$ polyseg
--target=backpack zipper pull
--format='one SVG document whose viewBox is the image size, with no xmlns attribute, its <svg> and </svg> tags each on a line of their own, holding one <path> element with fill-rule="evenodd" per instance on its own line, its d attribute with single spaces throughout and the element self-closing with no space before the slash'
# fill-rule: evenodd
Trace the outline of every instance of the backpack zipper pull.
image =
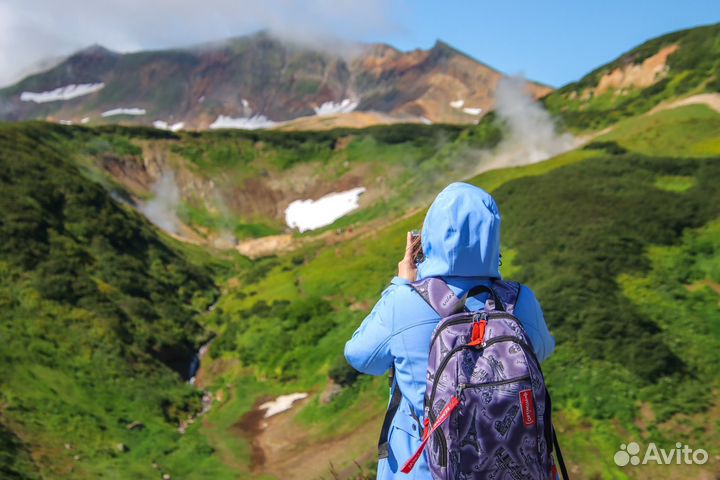
<svg viewBox="0 0 720 480">
<path fill-rule="evenodd" d="M 484 341 L 485 331 L 487 323 L 487 318 L 485 313 L 483 313 L 480 320 L 473 323 L 472 327 L 471 340 L 467 345 L 470 346 L 475 346 L 484 345 Z"/>
</svg>

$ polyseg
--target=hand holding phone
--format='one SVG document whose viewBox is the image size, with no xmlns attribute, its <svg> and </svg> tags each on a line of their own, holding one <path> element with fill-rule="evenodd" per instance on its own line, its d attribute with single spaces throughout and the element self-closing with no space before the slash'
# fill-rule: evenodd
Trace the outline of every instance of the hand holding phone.
<svg viewBox="0 0 720 480">
<path fill-rule="evenodd" d="M 416 232 L 407 232 L 405 254 L 402 260 L 398 264 L 398 276 L 412 282 L 416 280 L 417 274 L 417 265 L 416 260 L 419 248 L 419 252 L 422 252 L 419 232 L 415 231 Z"/>
<path fill-rule="evenodd" d="M 418 230 L 411 230 L 411 235 L 413 244 L 412 255 L 413 260 L 415 264 L 421 263 L 424 259 L 424 253 L 422 249 L 421 235 Z"/>
</svg>

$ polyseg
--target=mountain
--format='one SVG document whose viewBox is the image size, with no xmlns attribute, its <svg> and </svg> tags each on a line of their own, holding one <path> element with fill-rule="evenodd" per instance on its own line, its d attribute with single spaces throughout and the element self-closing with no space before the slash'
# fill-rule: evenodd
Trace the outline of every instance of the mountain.
<svg viewBox="0 0 720 480">
<path fill-rule="evenodd" d="M 720 106 L 720 42 L 720 23 L 666 34 L 648 41 L 589 73 L 580 80 L 569 84 L 548 95 L 543 101 L 549 110 L 562 119 L 567 127 L 576 130 L 600 129 L 608 126 L 623 118 L 647 112 L 665 103 L 683 98 L 697 97 L 697 103 L 710 103 Z"/>
<path fill-rule="evenodd" d="M 153 125 L 200 130 L 215 127 L 265 128 L 303 117 L 341 117 L 329 126 L 345 125 L 341 115 L 351 112 L 368 112 L 364 117 L 354 119 L 352 125 L 365 126 L 401 121 L 467 124 L 474 123 L 493 107 L 493 92 L 502 74 L 439 41 L 432 49 L 402 52 L 387 45 L 355 46 L 355 53 L 344 57 L 285 43 L 264 32 L 223 42 L 181 49 L 121 54 L 96 46 L 80 51 L 48 71 L 34 75 L 0 91 L 0 120 L 44 119 L 57 122 L 92 123 L 120 122 L 127 124 Z M 537 98 L 549 92 L 550 87 L 532 83 L 529 87 Z M 310 122 L 309 128 L 318 127 L 317 123 Z"/>
</svg>

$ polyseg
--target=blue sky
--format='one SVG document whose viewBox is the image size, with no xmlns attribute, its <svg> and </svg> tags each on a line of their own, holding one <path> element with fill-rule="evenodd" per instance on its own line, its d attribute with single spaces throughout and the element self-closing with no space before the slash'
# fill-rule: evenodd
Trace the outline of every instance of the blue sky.
<svg viewBox="0 0 720 480">
<path fill-rule="evenodd" d="M 59 58 L 92 44 L 100 44 L 120 52 L 167 48 L 218 40 L 266 29 L 288 40 L 330 50 L 343 45 L 336 38 L 373 42 L 384 41 L 405 50 L 430 47 L 440 38 L 477 59 L 510 74 L 522 73 L 531 79 L 558 86 L 578 78 L 643 41 L 670 31 L 720 21 L 720 0 L 607 0 L 600 2 L 577 0 L 497 0 L 116 0 L 0 0 L 0 86 L 13 82 Z"/>
<path fill-rule="evenodd" d="M 411 9 L 400 9 L 393 14 L 405 31 L 389 32 L 384 39 L 404 50 L 418 46 L 427 48 L 440 38 L 477 59 L 507 73 L 521 73 L 532 79 L 544 82 L 556 87 L 577 79 L 593 69 L 646 40 L 667 32 L 720 21 L 720 0 L 690 0 L 684 1 L 654 0 L 606 0 L 602 1 L 564 0 L 534 1 L 523 0 L 505 1 L 468 0 L 460 1 L 414 0 Z"/>
</svg>

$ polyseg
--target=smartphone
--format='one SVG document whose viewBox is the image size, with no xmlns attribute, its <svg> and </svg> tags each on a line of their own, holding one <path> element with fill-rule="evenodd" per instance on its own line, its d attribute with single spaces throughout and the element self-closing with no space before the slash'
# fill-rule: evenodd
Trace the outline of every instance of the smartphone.
<svg viewBox="0 0 720 480">
<path fill-rule="evenodd" d="M 422 249 L 421 238 L 420 231 L 416 230 L 411 230 L 412 250 L 412 257 L 415 264 L 421 263 L 424 259 L 424 253 Z"/>
</svg>

